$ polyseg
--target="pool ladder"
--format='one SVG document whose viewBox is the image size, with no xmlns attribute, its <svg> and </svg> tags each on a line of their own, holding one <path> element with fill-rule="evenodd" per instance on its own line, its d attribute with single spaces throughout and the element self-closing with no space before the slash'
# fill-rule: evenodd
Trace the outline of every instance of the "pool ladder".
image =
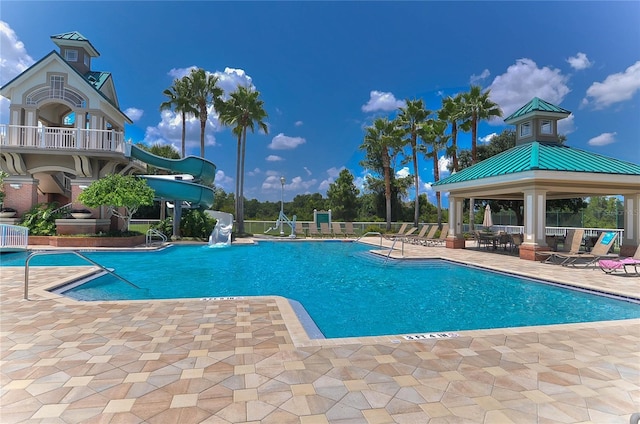
<svg viewBox="0 0 640 424">
<path fill-rule="evenodd" d="M 152 242 L 154 238 L 155 237 L 161 239 L 161 243 L 165 243 L 168 239 L 166 235 L 156 229 L 149 229 L 146 233 L 146 238 L 145 243 L 148 247 Z"/>
<path fill-rule="evenodd" d="M 398 237 L 394 237 L 393 242 L 386 256 L 385 261 L 385 262 L 390 258 L 390 254 L 391 254 L 395 247 L 396 242 L 399 240 L 402 242 L 401 251 L 401 253 L 404 257 L 404 238 Z M 367 232 L 355 240 L 357 242 L 362 238 L 369 235 L 378 235 L 380 238 L 380 242 L 379 246 L 382 250 L 383 246 L 382 245 L 383 237 L 382 233 L 378 232 Z"/>
<path fill-rule="evenodd" d="M 120 276 L 113 271 L 94 261 L 77 251 L 70 250 L 72 251 L 48 251 L 34 252 L 30 254 L 27 258 L 25 262 L 25 272 L 24 295 L 24 299 L 28 300 L 29 267 L 29 263 L 32 258 L 36 256 L 45 255 L 62 254 L 66 254 L 70 253 L 75 255 L 87 261 L 124 282 L 128 284 L 137 289 L 141 289 L 139 287 L 123 277 Z"/>
</svg>

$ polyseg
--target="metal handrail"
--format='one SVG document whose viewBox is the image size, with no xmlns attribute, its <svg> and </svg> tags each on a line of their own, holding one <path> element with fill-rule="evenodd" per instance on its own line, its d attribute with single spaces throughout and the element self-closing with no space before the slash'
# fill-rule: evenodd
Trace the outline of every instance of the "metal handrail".
<svg viewBox="0 0 640 424">
<path fill-rule="evenodd" d="M 404 256 L 404 244 L 405 240 L 404 237 L 400 236 L 401 237 L 395 237 L 387 255 L 385 261 L 386 262 L 389 258 L 394 249 L 394 247 L 397 241 L 400 240 L 402 243 L 401 251 L 401 255 Z"/>
<path fill-rule="evenodd" d="M 158 230 L 156 229 L 148 229 L 146 233 L 145 245 L 149 245 L 153 238 L 153 236 L 157 236 L 161 239 L 163 243 L 168 241 L 166 240 L 168 240 L 167 236 Z"/>
<path fill-rule="evenodd" d="M 63 254 L 71 253 L 87 261 L 124 282 L 128 284 L 137 289 L 142 289 L 125 278 L 120 276 L 111 270 L 96 262 L 81 254 L 80 252 L 71 250 L 72 251 L 48 251 L 34 252 L 30 254 L 27 258 L 25 262 L 25 276 L 24 295 L 24 299 L 28 300 L 29 265 L 31 259 L 36 256 L 42 255 Z"/>
<path fill-rule="evenodd" d="M 355 240 L 356 242 L 360 241 L 360 239 L 369 235 L 378 235 L 380 238 L 380 246 L 382 249 L 382 243 L 383 237 L 382 233 L 378 232 L 371 231 L 362 235 Z"/>
</svg>

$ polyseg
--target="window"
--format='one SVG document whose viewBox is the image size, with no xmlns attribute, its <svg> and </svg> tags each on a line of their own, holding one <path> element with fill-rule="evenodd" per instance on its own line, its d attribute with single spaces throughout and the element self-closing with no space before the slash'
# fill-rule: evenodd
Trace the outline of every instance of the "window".
<svg viewBox="0 0 640 424">
<path fill-rule="evenodd" d="M 78 58 L 78 52 L 75 50 L 65 50 L 65 60 L 67 60 L 69 62 L 77 62 Z"/>
<path fill-rule="evenodd" d="M 521 124 L 520 125 L 520 137 L 526 137 L 531 135 L 531 124 L 530 122 L 526 122 Z"/>
<path fill-rule="evenodd" d="M 549 120 L 542 120 L 540 130 L 541 134 L 553 134 L 552 125 L 551 121 Z"/>
<path fill-rule="evenodd" d="M 89 68 L 90 66 L 90 59 L 89 55 L 85 53 L 84 58 L 84 65 Z"/>
<path fill-rule="evenodd" d="M 59 75 L 52 75 L 50 78 L 50 94 L 51 98 L 63 98 L 64 90 L 64 77 Z"/>
</svg>

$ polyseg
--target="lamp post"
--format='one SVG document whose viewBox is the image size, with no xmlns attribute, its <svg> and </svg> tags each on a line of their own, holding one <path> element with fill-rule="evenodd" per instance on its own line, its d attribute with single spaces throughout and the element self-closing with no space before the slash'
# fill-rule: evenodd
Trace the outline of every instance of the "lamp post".
<svg viewBox="0 0 640 424">
<path fill-rule="evenodd" d="M 281 188 L 281 201 L 280 222 L 280 235 L 284 237 L 284 230 L 282 218 L 284 217 L 283 206 L 284 189 L 285 181 L 286 181 L 284 176 L 280 176 Z"/>
</svg>

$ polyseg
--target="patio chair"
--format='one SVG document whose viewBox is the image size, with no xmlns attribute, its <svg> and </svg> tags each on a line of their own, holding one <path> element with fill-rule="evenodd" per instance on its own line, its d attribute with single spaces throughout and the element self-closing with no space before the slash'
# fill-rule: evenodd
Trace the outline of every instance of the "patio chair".
<svg viewBox="0 0 640 424">
<path fill-rule="evenodd" d="M 345 226 L 344 231 L 346 236 L 349 237 L 351 236 L 356 237 L 357 235 L 354 229 L 353 222 L 345 222 Z"/>
<path fill-rule="evenodd" d="M 320 235 L 323 237 L 333 237 L 333 235 L 330 228 L 328 223 L 324 222 L 321 222 L 320 225 Z"/>
<path fill-rule="evenodd" d="M 341 225 L 339 222 L 332 222 L 332 232 L 334 237 L 346 237 L 346 235 L 344 231 L 342 230 Z"/>
<path fill-rule="evenodd" d="M 612 274 L 619 270 L 623 271 L 627 274 L 639 274 L 640 266 L 640 246 L 638 246 L 635 253 L 632 257 L 627 257 L 615 259 L 602 259 L 598 261 L 598 265 L 600 269 L 604 272 L 608 274 Z M 627 267 L 633 267 L 634 271 L 633 273 L 628 270 Z"/>
<path fill-rule="evenodd" d="M 413 227 L 407 231 L 404 235 L 397 237 L 394 238 L 397 239 L 398 239 L 408 242 L 409 238 L 413 236 L 413 235 L 418 229 L 417 227 Z"/>
<path fill-rule="evenodd" d="M 520 246 L 523 242 L 523 235 L 519 233 L 517 234 L 511 234 L 510 248 L 510 252 L 519 251 Z"/>
<path fill-rule="evenodd" d="M 416 244 L 419 239 L 424 238 L 424 237 L 426 233 L 429 228 L 429 225 L 423 225 L 420 230 L 419 234 L 414 234 L 408 235 L 405 241 L 406 241 L 412 244 Z"/>
<path fill-rule="evenodd" d="M 557 251 L 542 251 L 536 252 L 536 256 L 541 257 L 546 257 L 543 262 L 548 263 L 560 263 L 555 261 L 558 259 L 557 255 L 562 254 L 571 255 L 579 253 L 584 233 L 584 229 L 568 229 L 562 248 Z"/>
<path fill-rule="evenodd" d="M 449 224 L 444 224 L 441 230 L 440 234 L 437 238 L 433 238 L 426 240 L 425 245 L 429 245 L 433 246 L 438 245 L 443 245 L 445 242 L 448 235 L 449 228 Z"/>
<path fill-rule="evenodd" d="M 617 237 L 617 233 L 613 232 L 602 232 L 590 252 L 580 252 L 571 254 L 565 253 L 556 253 L 557 258 L 561 260 L 560 264 L 564 266 L 581 264 L 588 266 L 595 263 L 599 260 L 605 258 L 615 258 L 619 256 L 617 255 L 608 254 Z"/>
</svg>

